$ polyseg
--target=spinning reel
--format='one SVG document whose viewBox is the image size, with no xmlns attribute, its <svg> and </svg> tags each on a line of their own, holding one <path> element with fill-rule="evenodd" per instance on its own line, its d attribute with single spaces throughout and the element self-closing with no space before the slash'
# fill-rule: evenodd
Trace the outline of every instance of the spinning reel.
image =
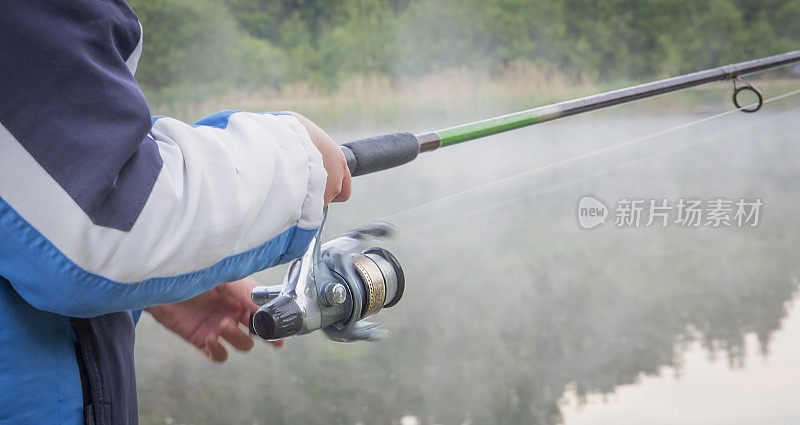
<svg viewBox="0 0 800 425">
<path fill-rule="evenodd" d="M 387 250 L 375 247 L 364 249 L 368 237 L 387 237 L 394 229 L 386 223 L 374 223 L 323 244 L 319 241 L 327 215 L 327 209 L 321 225 L 304 256 L 291 262 L 282 285 L 255 287 L 251 294 L 253 302 L 261 306 L 251 319 L 251 331 L 262 338 L 272 340 L 308 333 L 321 328 L 330 339 L 341 342 L 377 340 L 387 333 L 376 324 L 362 320 L 381 310 L 395 305 L 402 296 L 405 284 L 403 271 L 397 259 Z"/>
</svg>

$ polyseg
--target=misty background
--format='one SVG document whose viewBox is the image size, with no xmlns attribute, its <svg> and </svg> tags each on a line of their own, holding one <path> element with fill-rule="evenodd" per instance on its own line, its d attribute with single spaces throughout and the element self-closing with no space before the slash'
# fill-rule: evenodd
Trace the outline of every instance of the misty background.
<svg viewBox="0 0 800 425">
<path fill-rule="evenodd" d="M 179 95 L 211 94 L 233 88 L 261 89 L 305 81 L 326 88 L 338 87 L 355 77 L 376 74 L 394 79 L 423 76 L 449 68 L 466 67 L 498 76 L 521 61 L 560 74 L 571 80 L 630 80 L 682 73 L 795 49 L 800 45 L 800 2 L 793 0 L 714 0 L 701 2 L 690 0 L 563 0 L 344 0 L 338 1 L 312 0 L 134 0 L 129 2 L 143 23 L 146 41 L 137 78 L 150 93 Z"/>
<path fill-rule="evenodd" d="M 799 95 L 771 101 L 757 114 L 722 114 L 730 109 L 731 83 L 718 83 L 495 136 L 423 155 L 411 165 L 356 179 L 351 201 L 331 207 L 326 237 L 333 237 L 371 220 L 382 219 L 398 226 L 397 237 L 384 243 L 402 262 L 408 279 L 403 301 L 375 316 L 391 333 L 380 343 L 338 344 L 318 333 L 288 340 L 280 351 L 260 343 L 249 355 L 233 354 L 227 363 L 217 366 L 144 315 L 138 326 L 136 355 L 141 424 L 604 424 L 795 424 L 800 418 L 794 395 L 800 390 L 800 309 L 794 301 L 800 280 L 800 203 L 795 188 L 800 184 Z M 137 75 L 155 114 L 168 114 L 191 122 L 219 109 L 296 110 L 316 121 L 340 142 L 391 131 L 421 132 L 667 76 L 800 48 L 800 1 L 686 0 L 596 1 L 384 1 L 130 0 L 144 27 L 144 49 Z M 763 199 L 759 226 L 752 228 L 616 228 L 612 221 L 590 232 L 577 226 L 576 202 L 588 193 L 612 207 L 618 199 Z M 795 70 L 790 67 L 750 77 L 770 99 L 800 88 Z M 263 284 L 280 283 L 285 266 L 257 274 Z M 571 159 L 633 140 L 640 142 L 578 160 Z"/>
<path fill-rule="evenodd" d="M 144 28 L 144 48 L 137 76 L 154 110 L 192 121 L 222 105 L 238 108 L 295 108 L 318 113 L 322 123 L 348 129 L 342 121 L 363 122 L 365 112 L 370 120 L 391 118 L 399 109 L 424 107 L 433 115 L 452 108 L 448 101 L 473 106 L 482 103 L 505 104 L 512 98 L 522 104 L 543 103 L 800 48 L 800 0 L 594 0 L 337 0 L 130 0 Z"/>
</svg>

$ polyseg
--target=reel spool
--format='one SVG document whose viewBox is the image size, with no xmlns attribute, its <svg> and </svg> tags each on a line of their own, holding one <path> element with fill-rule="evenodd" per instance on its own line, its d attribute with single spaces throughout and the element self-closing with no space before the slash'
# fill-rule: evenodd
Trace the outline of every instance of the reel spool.
<svg viewBox="0 0 800 425">
<path fill-rule="evenodd" d="M 303 257 L 292 262 L 281 286 L 262 286 L 254 288 L 251 295 L 253 302 L 261 306 L 251 319 L 251 332 L 265 339 L 278 339 L 323 329 L 329 338 L 343 342 L 378 339 L 386 333 L 375 324 L 362 320 L 382 310 L 396 305 L 403 295 L 405 283 L 403 271 L 396 257 L 384 248 L 374 247 L 364 250 L 365 239 L 369 237 L 386 237 L 394 229 L 386 223 L 374 223 L 366 227 L 352 232 L 324 244 L 320 244 L 321 227 Z"/>
<path fill-rule="evenodd" d="M 361 255 L 356 257 L 352 262 L 365 288 L 365 298 L 362 308 L 361 318 L 365 318 L 375 314 L 383 308 L 387 308 L 397 304 L 402 296 L 404 288 L 404 277 L 403 272 L 396 258 L 387 250 L 375 247 L 367 250 Z"/>
</svg>

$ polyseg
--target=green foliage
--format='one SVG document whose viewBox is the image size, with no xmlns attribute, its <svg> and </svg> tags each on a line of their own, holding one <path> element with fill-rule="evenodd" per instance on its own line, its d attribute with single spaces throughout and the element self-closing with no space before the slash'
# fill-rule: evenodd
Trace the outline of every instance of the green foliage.
<svg viewBox="0 0 800 425">
<path fill-rule="evenodd" d="M 131 4 L 143 24 L 144 42 L 142 57 L 137 72 L 137 78 L 149 94 L 164 99 L 198 99 L 227 90 L 232 87 L 274 86 L 283 81 L 287 59 L 284 51 L 275 47 L 267 40 L 254 37 L 239 29 L 239 25 L 223 3 L 209 0 L 130 0 Z"/>
<path fill-rule="evenodd" d="M 328 27 L 323 31 L 324 35 L 319 42 L 320 52 L 324 59 L 325 68 L 329 74 L 345 76 L 356 74 L 366 74 L 374 72 L 387 73 L 391 71 L 391 65 L 393 61 L 394 43 L 394 26 L 396 19 L 392 12 L 388 0 L 354 0 L 343 3 L 343 16 L 338 24 Z"/>
<path fill-rule="evenodd" d="M 171 0 L 130 0 L 144 27 L 146 44 L 138 77 L 147 91 L 168 97 L 191 93 L 198 97 L 228 89 L 273 86 L 296 81 L 308 81 L 324 87 L 333 87 L 348 78 L 378 73 L 390 76 L 418 76 L 446 68 L 497 70 L 515 60 L 553 66 L 568 75 L 594 75 L 604 80 L 631 80 L 674 74 L 775 53 L 800 47 L 800 0 L 705 0 L 343 0 L 334 2 L 322 0 Z"/>
</svg>

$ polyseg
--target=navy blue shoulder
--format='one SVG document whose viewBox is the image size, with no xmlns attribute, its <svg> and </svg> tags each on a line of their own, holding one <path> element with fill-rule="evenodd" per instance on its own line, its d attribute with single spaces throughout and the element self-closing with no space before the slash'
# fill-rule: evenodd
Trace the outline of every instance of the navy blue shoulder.
<svg viewBox="0 0 800 425">
<path fill-rule="evenodd" d="M 141 35 L 137 17 L 123 0 L 4 0 L 0 17 L 0 109 L 0 122 L 96 224 L 122 230 L 131 228 L 148 198 L 162 165 L 156 144 L 147 135 L 151 127 L 150 112 L 142 92 L 125 62 L 138 45 Z"/>
</svg>

